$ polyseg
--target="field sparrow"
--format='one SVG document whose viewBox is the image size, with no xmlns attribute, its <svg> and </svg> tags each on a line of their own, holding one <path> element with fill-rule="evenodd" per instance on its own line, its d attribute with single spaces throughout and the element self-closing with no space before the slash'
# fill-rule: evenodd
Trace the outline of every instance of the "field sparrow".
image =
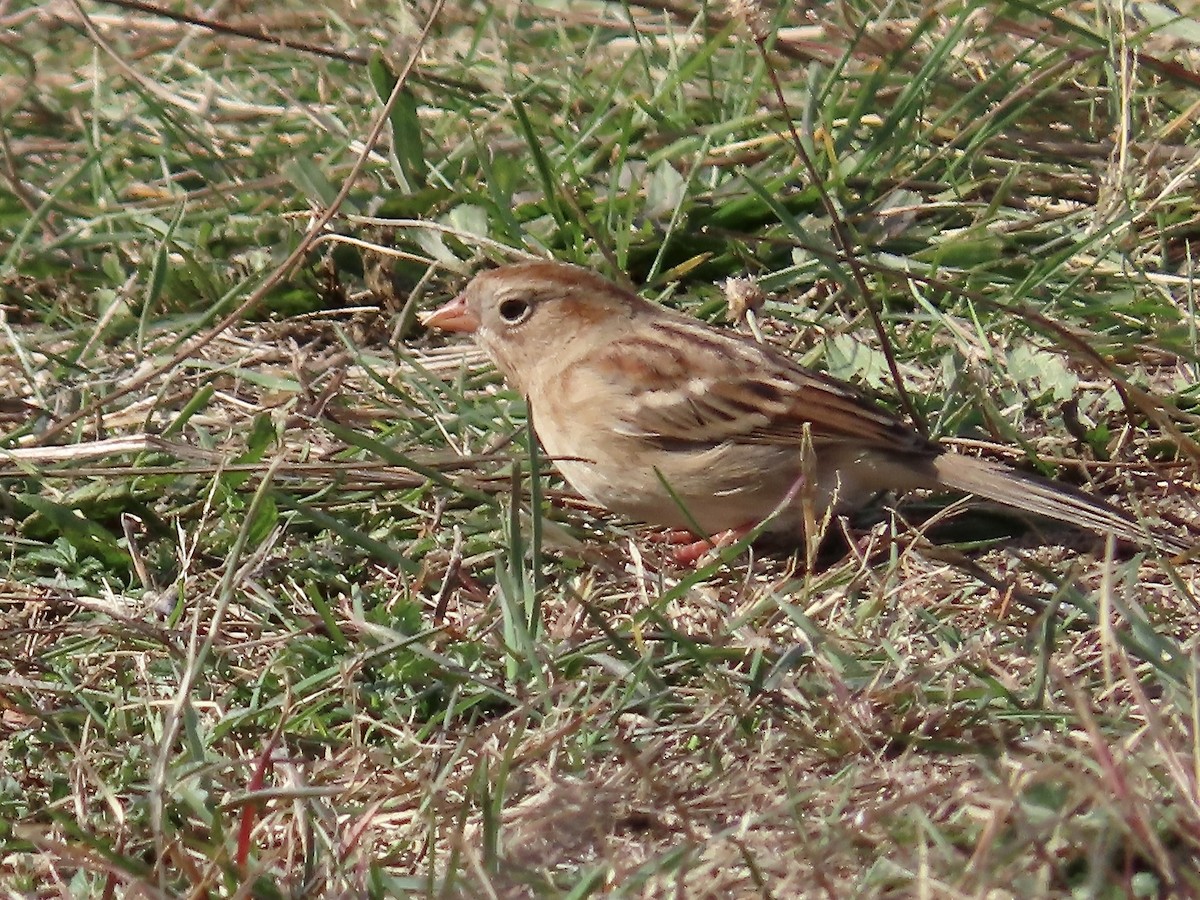
<svg viewBox="0 0 1200 900">
<path fill-rule="evenodd" d="M 426 326 L 472 334 L 512 387 L 527 397 L 537 436 L 567 481 L 584 497 L 608 509 L 643 522 L 711 534 L 748 528 L 774 513 L 767 529 L 797 535 L 830 512 L 855 509 L 882 491 L 951 488 L 1141 544 L 1149 543 L 1147 534 L 1133 517 L 1073 487 L 1018 473 L 1002 465 L 966 456 L 932 443 L 841 381 L 805 370 L 781 352 L 655 305 L 584 269 L 551 261 L 508 265 L 478 274 L 458 297 L 425 317 Z M 1187 544 L 1156 532 L 1156 539 L 1171 552 L 1184 552 Z"/>
</svg>

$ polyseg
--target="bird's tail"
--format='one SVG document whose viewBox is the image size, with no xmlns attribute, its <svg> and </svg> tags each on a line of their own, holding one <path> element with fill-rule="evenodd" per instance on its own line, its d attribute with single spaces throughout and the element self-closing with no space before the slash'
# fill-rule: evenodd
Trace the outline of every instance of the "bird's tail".
<svg viewBox="0 0 1200 900">
<path fill-rule="evenodd" d="M 1081 526 L 1101 534 L 1112 534 L 1124 540 L 1143 546 L 1157 545 L 1172 555 L 1187 553 L 1192 547 L 1173 535 L 1143 525 L 1131 515 L 1070 485 L 1016 472 L 1001 464 L 953 453 L 942 453 L 933 463 L 939 480 L 947 486 L 1026 511 L 1071 524 Z"/>
</svg>

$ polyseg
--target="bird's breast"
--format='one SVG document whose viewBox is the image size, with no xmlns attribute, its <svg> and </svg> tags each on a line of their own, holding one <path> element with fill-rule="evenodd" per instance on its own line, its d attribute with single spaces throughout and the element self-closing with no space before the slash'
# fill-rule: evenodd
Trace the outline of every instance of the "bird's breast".
<svg viewBox="0 0 1200 900">
<path fill-rule="evenodd" d="M 607 509 L 639 521 L 675 528 L 690 528 L 696 524 L 710 534 L 762 520 L 786 496 L 801 474 L 800 458 L 795 448 L 782 446 L 744 445 L 726 441 L 706 445 L 675 442 L 667 445 L 619 427 L 628 417 L 628 404 L 637 399 L 586 376 L 566 372 L 531 387 L 528 398 L 536 432 L 545 452 L 572 487 L 586 498 Z"/>
</svg>

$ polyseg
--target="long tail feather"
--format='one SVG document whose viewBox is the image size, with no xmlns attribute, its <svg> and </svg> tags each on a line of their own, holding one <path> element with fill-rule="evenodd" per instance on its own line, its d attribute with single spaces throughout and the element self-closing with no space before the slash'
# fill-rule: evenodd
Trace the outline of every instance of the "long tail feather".
<svg viewBox="0 0 1200 900">
<path fill-rule="evenodd" d="M 1101 534 L 1110 533 L 1129 542 L 1144 546 L 1156 543 L 1170 554 L 1182 554 L 1191 549 L 1190 545 L 1157 529 L 1149 530 L 1129 514 L 1072 486 L 1016 472 L 1000 464 L 947 452 L 941 455 L 933 463 L 940 481 L 947 486 L 1026 511 L 1064 522 L 1084 527 Z"/>
</svg>

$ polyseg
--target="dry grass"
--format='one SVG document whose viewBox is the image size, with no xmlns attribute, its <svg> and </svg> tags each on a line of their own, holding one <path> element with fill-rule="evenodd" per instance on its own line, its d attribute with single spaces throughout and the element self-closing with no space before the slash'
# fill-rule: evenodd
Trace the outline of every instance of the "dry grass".
<svg viewBox="0 0 1200 900">
<path fill-rule="evenodd" d="M 1153 28 L 1118 7 L 842 6 L 813 17 L 781 7 L 767 60 L 718 10 L 648 4 L 447 5 L 422 45 L 426 8 L 221 8 L 226 22 L 323 47 L 380 48 L 396 70 L 418 47 L 420 63 L 377 148 L 363 146 L 390 83 L 357 50 L 342 58 L 201 30 L 120 6 L 0 8 L 11 58 L 0 62 L 0 449 L 0 772 L 0 880 L 11 895 L 868 896 L 1190 896 L 1200 894 L 1200 565 L 1118 547 L 1044 523 L 1021 523 L 914 497 L 845 526 L 854 540 L 807 570 L 786 553 L 732 550 L 692 571 L 671 566 L 647 531 L 588 508 L 531 458 L 524 409 L 474 353 L 413 331 L 411 313 L 452 291 L 479 259 L 534 252 L 628 274 L 649 293 L 714 321 L 724 314 L 718 279 L 750 270 L 771 295 L 761 326 L 803 360 L 896 398 L 884 351 L 893 351 L 916 409 L 935 434 L 973 447 L 1001 445 L 1181 530 L 1200 527 L 1196 301 L 1198 37 L 1186 19 Z M 792 121 L 856 247 L 857 278 L 837 249 L 829 216 L 787 131 Z M 339 217 L 297 268 L 284 264 L 313 218 L 345 186 Z M 330 233 L 388 244 L 400 257 L 365 254 Z"/>
</svg>

